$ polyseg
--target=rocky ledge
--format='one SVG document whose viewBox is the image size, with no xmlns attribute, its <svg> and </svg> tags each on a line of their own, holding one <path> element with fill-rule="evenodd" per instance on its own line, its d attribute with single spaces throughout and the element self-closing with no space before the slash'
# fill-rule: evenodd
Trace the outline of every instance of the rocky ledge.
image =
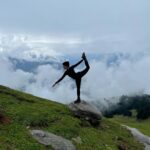
<svg viewBox="0 0 150 150">
<path fill-rule="evenodd" d="M 91 125 L 96 126 L 100 125 L 101 119 L 102 121 L 102 116 L 100 111 L 93 105 L 87 102 L 83 101 L 80 101 L 82 102 L 76 104 L 74 103 L 69 104 L 68 106 L 69 108 L 73 113 L 76 117 L 84 119 L 87 121 L 89 121 Z"/>
</svg>

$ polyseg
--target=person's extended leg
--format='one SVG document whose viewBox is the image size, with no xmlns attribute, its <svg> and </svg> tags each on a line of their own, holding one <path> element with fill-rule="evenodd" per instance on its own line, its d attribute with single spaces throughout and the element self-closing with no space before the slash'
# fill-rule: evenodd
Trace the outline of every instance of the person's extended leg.
<svg viewBox="0 0 150 150">
<path fill-rule="evenodd" d="M 82 57 L 85 63 L 86 68 L 82 71 L 80 72 L 79 73 L 80 77 L 82 77 L 89 71 L 90 67 L 87 59 L 85 55 L 85 53 L 83 53 Z"/>
<path fill-rule="evenodd" d="M 77 100 L 73 103 L 80 103 L 81 102 L 80 95 L 80 91 L 81 83 L 81 79 L 79 78 L 80 79 L 76 79 L 77 92 Z"/>
</svg>

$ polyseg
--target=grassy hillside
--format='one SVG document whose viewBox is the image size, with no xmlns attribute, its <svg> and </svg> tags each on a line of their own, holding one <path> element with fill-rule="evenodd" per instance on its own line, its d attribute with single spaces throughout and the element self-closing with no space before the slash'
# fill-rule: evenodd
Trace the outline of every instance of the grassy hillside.
<svg viewBox="0 0 150 150">
<path fill-rule="evenodd" d="M 139 129 L 143 134 L 150 136 L 150 119 L 139 121 L 141 120 L 138 120 L 134 117 L 130 117 L 118 116 L 113 117 L 115 118 L 109 119 L 117 123 L 122 124 L 135 128 Z"/>
<path fill-rule="evenodd" d="M 27 94 L 4 87 L 0 85 L 0 113 L 5 115 L 1 118 L 0 129 L 0 150 L 47 150 L 51 150 L 51 147 L 46 147 L 38 143 L 33 139 L 29 133 L 29 129 L 40 129 L 51 132 L 55 134 L 60 135 L 70 140 L 73 138 L 80 137 L 82 140 L 82 144 L 78 144 L 74 142 L 74 143 L 78 150 L 118 150 L 118 147 L 123 147 L 129 150 L 142 150 L 144 145 L 139 144 L 132 136 L 129 132 L 113 121 L 104 118 L 100 127 L 95 128 L 89 125 L 88 123 L 73 117 L 67 106 L 51 101 L 43 99 Z"/>
</svg>

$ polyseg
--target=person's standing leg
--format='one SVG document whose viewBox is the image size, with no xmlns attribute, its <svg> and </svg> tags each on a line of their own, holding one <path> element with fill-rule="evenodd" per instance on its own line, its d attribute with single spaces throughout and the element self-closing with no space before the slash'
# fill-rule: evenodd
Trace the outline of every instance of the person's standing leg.
<svg viewBox="0 0 150 150">
<path fill-rule="evenodd" d="M 81 82 L 81 78 L 77 78 L 79 79 L 76 79 L 77 93 L 77 100 L 73 103 L 80 103 L 81 102 L 80 95 Z"/>
</svg>

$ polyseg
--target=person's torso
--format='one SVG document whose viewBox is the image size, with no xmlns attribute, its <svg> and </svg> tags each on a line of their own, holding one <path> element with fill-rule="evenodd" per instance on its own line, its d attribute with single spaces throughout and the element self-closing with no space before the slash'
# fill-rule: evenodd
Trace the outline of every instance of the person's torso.
<svg viewBox="0 0 150 150">
<path fill-rule="evenodd" d="M 75 79 L 77 79 L 77 74 L 71 66 L 68 70 L 67 68 L 66 75 L 67 75 L 72 78 Z"/>
</svg>

